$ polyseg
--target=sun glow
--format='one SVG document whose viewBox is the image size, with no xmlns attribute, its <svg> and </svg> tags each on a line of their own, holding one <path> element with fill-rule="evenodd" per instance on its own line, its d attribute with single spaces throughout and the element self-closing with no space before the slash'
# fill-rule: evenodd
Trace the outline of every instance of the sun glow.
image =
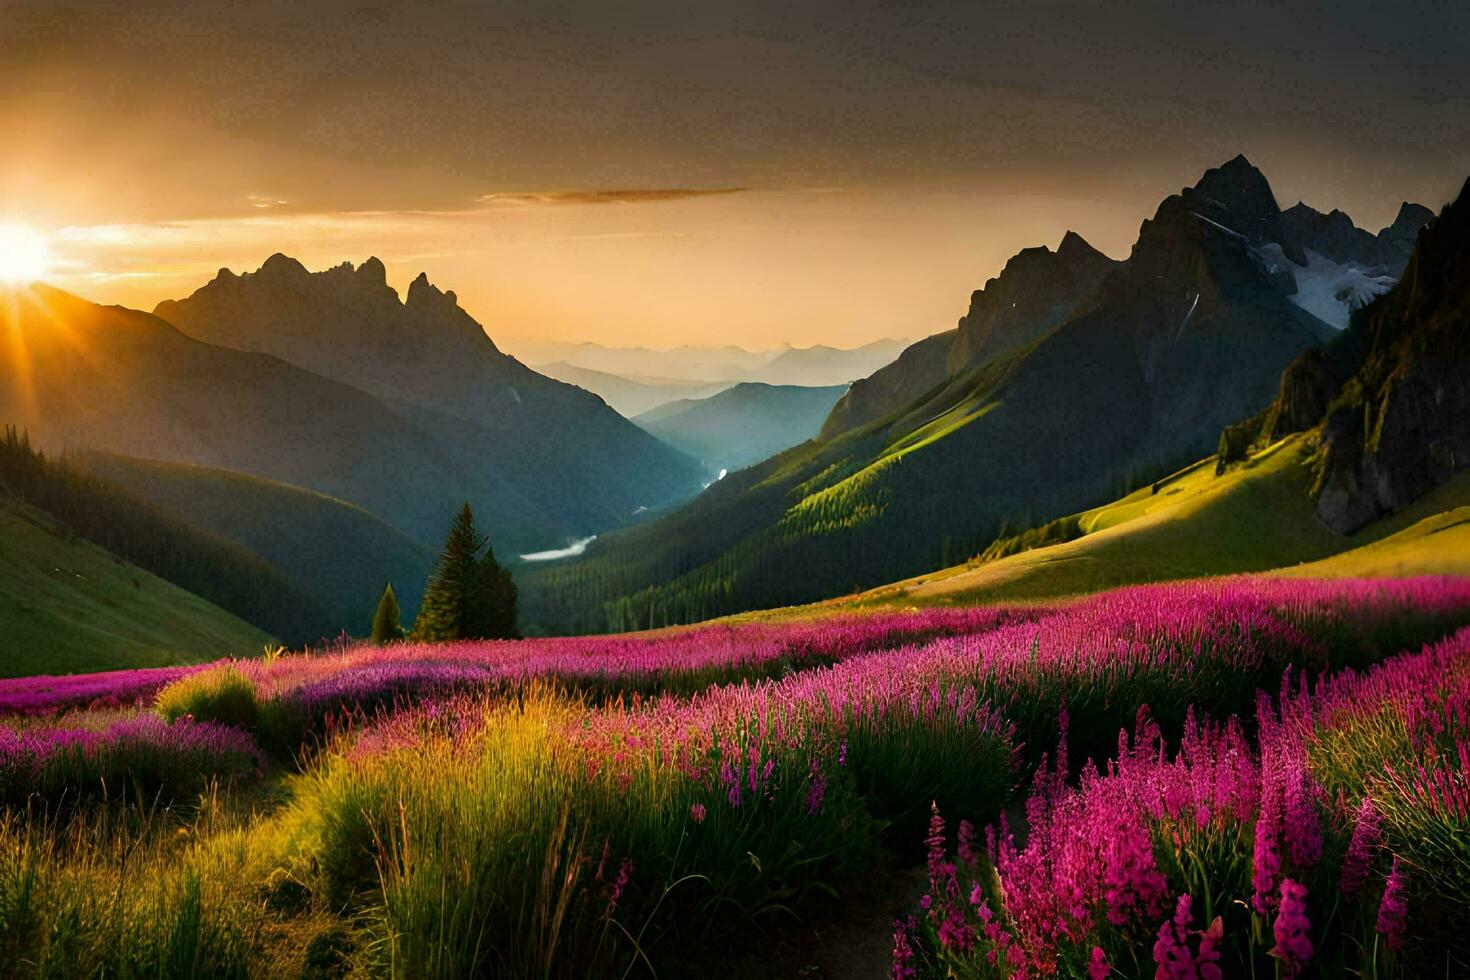
<svg viewBox="0 0 1470 980">
<path fill-rule="evenodd" d="M 0 223 L 0 283 L 15 285 L 30 283 L 46 275 L 50 265 L 50 256 L 46 241 L 43 237 L 31 229 L 21 225 Z"/>
</svg>

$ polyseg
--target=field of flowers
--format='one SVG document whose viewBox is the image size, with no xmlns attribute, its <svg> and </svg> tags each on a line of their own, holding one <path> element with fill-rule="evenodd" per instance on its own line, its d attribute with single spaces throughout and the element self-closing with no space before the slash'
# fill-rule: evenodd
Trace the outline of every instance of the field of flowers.
<svg viewBox="0 0 1470 980">
<path fill-rule="evenodd" d="M 0 682 L 0 958 L 17 975 L 234 976 L 701 975 L 710 952 L 825 909 L 878 865 L 928 864 L 924 895 L 893 895 L 892 976 L 1408 976 L 1464 973 L 1470 905 L 1470 580 L 1313 581 L 1241 578 L 1134 588 L 1049 607 L 918 611 L 783 624 L 714 625 L 658 635 L 425 646 L 358 647 L 176 669 Z"/>
</svg>

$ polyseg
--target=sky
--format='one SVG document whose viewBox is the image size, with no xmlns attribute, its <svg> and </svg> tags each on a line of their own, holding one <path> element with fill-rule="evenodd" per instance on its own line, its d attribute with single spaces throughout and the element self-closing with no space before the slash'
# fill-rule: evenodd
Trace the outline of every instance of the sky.
<svg viewBox="0 0 1470 980">
<path fill-rule="evenodd" d="M 400 289 L 422 269 L 510 348 L 517 337 L 624 344 L 859 345 L 881 337 L 918 337 L 952 327 L 975 290 L 1021 247 L 1057 244 L 1068 228 L 1121 258 L 1160 199 L 1241 151 L 1267 174 L 1280 202 L 1342 208 L 1371 231 L 1389 222 L 1403 199 L 1440 207 L 1470 174 L 1470 89 L 1463 85 L 1470 7 L 1462 3 L 1277 3 L 833 2 L 535 0 L 523 3 L 220 2 L 0 0 L 0 223 L 23 223 L 49 238 L 53 283 L 97 301 L 144 307 L 191 292 L 223 267 L 245 272 L 280 250 L 316 269 L 377 254 Z"/>
</svg>

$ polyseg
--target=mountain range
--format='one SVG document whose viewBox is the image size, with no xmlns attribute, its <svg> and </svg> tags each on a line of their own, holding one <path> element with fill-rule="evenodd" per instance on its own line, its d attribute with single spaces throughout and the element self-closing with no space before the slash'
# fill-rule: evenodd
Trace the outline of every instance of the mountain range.
<svg viewBox="0 0 1470 980">
<path fill-rule="evenodd" d="M 454 293 L 439 290 L 420 274 L 403 299 L 386 283 L 384 265 L 374 258 L 312 274 L 295 260 L 276 254 L 256 272 L 237 276 L 226 270 L 187 298 L 159 304 L 154 313 L 198 340 L 228 348 L 269 354 L 366 393 L 447 452 L 460 479 L 476 492 L 463 496 L 484 506 L 487 527 L 519 543 L 550 543 L 620 525 L 640 507 L 657 507 L 698 490 L 702 474 L 698 466 L 626 421 L 593 394 L 539 374 L 498 349 L 481 326 L 459 307 Z M 447 512 L 426 528 L 420 520 L 405 528 L 433 540 L 447 519 Z M 394 521 L 399 514 L 368 506 Z M 356 503 L 366 503 L 350 494 L 337 494 Z"/>
<path fill-rule="evenodd" d="M 713 475 L 718 476 L 750 466 L 816 436 L 836 401 L 845 393 L 847 386 L 812 387 L 745 382 L 706 398 L 674 401 L 635 417 L 633 421 L 650 433 L 704 463 Z"/>
<path fill-rule="evenodd" d="M 648 377 L 640 375 L 620 375 L 578 366 L 564 361 L 533 365 L 539 373 L 585 389 L 599 396 L 618 413 L 629 419 L 674 401 L 705 398 L 728 388 L 733 383 L 726 381 L 710 382 Z"/>
<path fill-rule="evenodd" d="M 1265 177 L 1242 156 L 1234 158 L 1160 203 L 1124 261 L 1112 261 L 1069 232 L 1056 250 L 1028 248 L 976 293 L 956 330 L 913 345 L 893 363 L 853 386 L 823 426 L 821 437 L 720 482 L 688 505 L 653 523 L 601 538 L 571 567 L 538 569 L 527 582 L 543 622 L 574 629 L 659 625 L 744 609 L 815 599 L 936 568 L 977 552 L 995 537 L 1100 503 L 1211 453 L 1223 429 L 1273 400 L 1287 364 L 1341 335 L 1340 330 L 1296 301 L 1316 256 L 1337 266 L 1371 258 L 1387 289 L 1410 257 L 1403 242 L 1428 210 L 1409 205 L 1383 234 L 1343 236 L 1341 220 L 1309 221 L 1304 205 L 1283 213 Z M 564 599 L 573 580 L 597 603 L 578 605 Z M 1347 292 L 1334 298 L 1348 316 L 1362 299 Z"/>
<path fill-rule="evenodd" d="M 817 387 L 848 383 L 868 375 L 894 359 L 907 345 L 904 341 L 885 339 L 849 349 L 820 344 L 804 347 L 785 346 L 773 350 L 754 352 L 733 345 L 717 346 L 688 345 L 666 350 L 637 347 L 609 347 L 592 343 L 516 341 L 517 348 L 533 365 L 563 365 L 556 370 L 581 369 L 628 380 L 667 385 L 680 382 L 729 385 L 741 381 Z"/>
<path fill-rule="evenodd" d="M 1375 545 L 1413 556 L 1460 527 L 1423 501 L 1457 500 L 1470 450 L 1470 189 L 1439 215 L 1410 202 L 1377 234 L 1301 203 L 1282 211 L 1261 171 L 1237 156 L 1159 203 L 1125 259 L 1107 257 L 1071 231 L 1055 247 L 1025 248 L 971 296 L 955 328 L 917 342 L 757 351 L 692 346 L 664 352 L 565 344 L 551 378 L 506 355 L 448 293 L 419 276 L 400 300 L 376 258 L 315 273 L 281 254 L 240 276 L 226 270 L 187 298 L 160 303 L 153 313 L 97 305 L 41 284 L 18 291 L 0 311 L 10 342 L 0 353 L 0 418 L 64 457 L 52 496 L 65 508 L 93 498 L 118 520 L 46 511 L 46 496 L 6 501 L 0 554 L 23 578 L 0 576 L 0 597 L 57 636 L 58 666 L 70 669 L 91 641 L 103 663 L 162 662 L 280 638 L 295 644 L 365 627 L 383 581 L 392 580 L 410 619 L 454 505 L 468 499 L 502 555 L 538 554 L 545 561 L 514 563 L 530 632 L 623 630 L 833 597 L 922 574 L 995 595 L 1036 593 L 1040 548 L 1073 570 L 1045 586 L 1147 578 L 1271 567 Z M 182 618 L 148 645 L 120 609 L 160 623 L 173 603 Z M 63 614 L 67 602 L 112 609 L 98 631 Z M 1202 534 L 1233 534 L 1192 565 L 1180 547 Z M 1252 495 L 1277 502 L 1252 518 L 1239 504 Z M 102 574 L 98 556 L 114 546 L 120 574 Z M 973 557 L 971 570 L 936 577 L 933 570 Z M 1149 540 L 1166 550 L 1146 569 Z M 90 545 L 66 543 L 79 526 Z M 75 581 L 46 570 L 77 568 Z"/>
</svg>

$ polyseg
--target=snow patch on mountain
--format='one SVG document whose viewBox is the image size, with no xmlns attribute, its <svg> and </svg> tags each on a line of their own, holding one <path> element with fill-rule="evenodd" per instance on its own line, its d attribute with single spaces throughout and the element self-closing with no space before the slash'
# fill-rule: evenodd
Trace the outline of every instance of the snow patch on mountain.
<svg viewBox="0 0 1470 980">
<path fill-rule="evenodd" d="M 1304 267 L 1288 260 L 1279 245 L 1273 243 L 1261 247 L 1256 251 L 1273 274 L 1283 269 L 1290 273 L 1296 284 L 1296 293 L 1288 298 L 1296 305 L 1338 330 L 1346 330 L 1351 313 L 1389 290 L 1398 279 L 1379 268 L 1366 268 L 1354 262 L 1337 263 L 1309 249 L 1304 251 L 1309 263 Z"/>
</svg>

